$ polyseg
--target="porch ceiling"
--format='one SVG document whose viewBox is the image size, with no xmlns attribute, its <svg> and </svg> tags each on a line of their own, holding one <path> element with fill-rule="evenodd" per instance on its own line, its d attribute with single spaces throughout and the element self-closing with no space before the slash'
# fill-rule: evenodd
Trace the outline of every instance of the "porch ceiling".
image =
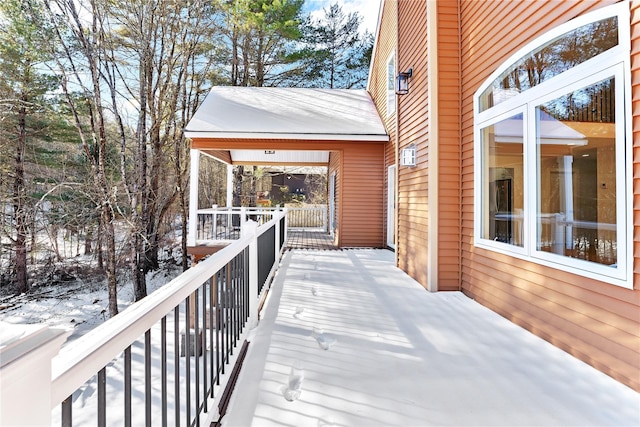
<svg viewBox="0 0 640 427">
<path fill-rule="evenodd" d="M 294 88 L 214 87 L 210 92 L 185 129 L 185 135 L 192 140 L 192 147 L 219 158 L 226 157 L 231 163 L 274 164 L 296 164 L 315 165 L 327 163 L 332 142 L 388 142 L 389 137 L 368 92 L 363 90 Z M 220 151 L 226 152 L 229 156 L 220 156 Z"/>
</svg>

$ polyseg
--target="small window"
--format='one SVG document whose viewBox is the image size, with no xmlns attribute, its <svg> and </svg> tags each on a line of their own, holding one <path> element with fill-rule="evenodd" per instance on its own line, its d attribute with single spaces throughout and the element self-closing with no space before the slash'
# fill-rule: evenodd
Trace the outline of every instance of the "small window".
<svg viewBox="0 0 640 427">
<path fill-rule="evenodd" d="M 396 68 L 395 59 L 395 55 L 396 54 L 392 53 L 387 62 L 387 116 L 392 115 L 396 110 L 395 80 L 395 72 Z"/>
<path fill-rule="evenodd" d="M 475 97 L 475 217 L 474 245 L 556 268 L 629 288 L 632 284 L 631 262 L 628 258 L 632 252 L 629 235 L 631 212 L 631 165 L 630 106 L 625 100 L 630 95 L 629 18 L 628 3 L 622 2 L 572 20 L 531 43 L 499 68 L 477 91 Z"/>
</svg>

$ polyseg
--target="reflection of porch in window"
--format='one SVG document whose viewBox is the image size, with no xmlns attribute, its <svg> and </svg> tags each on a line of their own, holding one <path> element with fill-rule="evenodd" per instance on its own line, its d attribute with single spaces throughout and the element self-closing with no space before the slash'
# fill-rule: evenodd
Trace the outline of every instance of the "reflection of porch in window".
<svg viewBox="0 0 640 427">
<path fill-rule="evenodd" d="M 538 250 L 555 253 L 565 256 L 611 266 L 617 262 L 615 142 L 615 131 L 613 123 L 563 120 L 557 122 L 584 135 L 584 142 L 580 143 L 562 144 L 558 142 L 551 144 L 545 144 L 543 139 L 539 140 L 540 160 L 540 209 L 538 219 Z M 539 124 L 555 120 L 546 116 Z"/>
</svg>

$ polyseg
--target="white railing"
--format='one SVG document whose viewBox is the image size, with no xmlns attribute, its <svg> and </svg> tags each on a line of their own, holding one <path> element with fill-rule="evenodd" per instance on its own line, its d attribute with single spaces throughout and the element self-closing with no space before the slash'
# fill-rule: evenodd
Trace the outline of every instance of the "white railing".
<svg viewBox="0 0 640 427">
<path fill-rule="evenodd" d="M 306 229 L 328 231 L 328 209 L 327 205 L 311 205 L 313 206 L 295 207 L 287 207 L 287 221 L 289 229 Z"/>
<path fill-rule="evenodd" d="M 62 340 L 58 332 L 44 329 L 47 333 L 30 334 L 39 338 L 0 347 L 0 390 L 2 397 L 0 425 L 125 425 L 208 425 L 219 418 L 219 406 L 234 366 L 242 356 L 241 348 L 249 331 L 258 321 L 258 305 L 277 266 L 284 244 L 286 221 L 285 212 L 273 211 L 272 219 L 259 227 L 250 220 L 244 228 L 243 236 L 220 251 L 199 263 L 144 299 L 67 346 L 54 357 Z"/>
<path fill-rule="evenodd" d="M 228 242 L 236 240 L 240 237 L 243 225 L 248 220 L 254 221 L 261 225 L 271 220 L 276 213 L 281 211 L 280 207 L 270 208 L 248 207 L 219 207 L 215 206 L 211 208 L 199 209 L 196 212 L 197 221 L 193 230 L 189 229 L 188 246 L 194 246 L 212 241 L 223 242 Z"/>
</svg>

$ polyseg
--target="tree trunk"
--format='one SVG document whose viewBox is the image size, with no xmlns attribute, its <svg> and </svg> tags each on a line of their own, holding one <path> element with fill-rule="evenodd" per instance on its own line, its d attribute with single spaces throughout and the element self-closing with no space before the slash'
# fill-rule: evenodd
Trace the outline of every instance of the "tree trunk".
<svg viewBox="0 0 640 427">
<path fill-rule="evenodd" d="M 242 206 L 242 182 L 244 167 L 241 165 L 234 168 L 233 199 L 233 206 L 238 206 L 238 207 Z"/>
<path fill-rule="evenodd" d="M 113 222 L 113 214 L 111 210 L 111 206 L 107 203 L 104 203 L 102 207 L 103 229 L 107 246 L 106 257 L 106 269 L 108 290 L 109 312 L 110 317 L 114 317 L 118 314 L 117 291 L 116 262 L 115 233 Z"/>
<path fill-rule="evenodd" d="M 28 100 L 26 94 L 21 95 L 22 104 L 19 110 L 17 147 L 15 161 L 14 198 L 14 216 L 16 227 L 15 252 L 16 254 L 16 283 L 18 292 L 23 293 L 27 292 L 29 288 L 27 273 L 27 255 L 26 246 L 27 234 L 26 195 L 24 177 L 24 157 L 26 142 L 26 104 Z"/>
</svg>

